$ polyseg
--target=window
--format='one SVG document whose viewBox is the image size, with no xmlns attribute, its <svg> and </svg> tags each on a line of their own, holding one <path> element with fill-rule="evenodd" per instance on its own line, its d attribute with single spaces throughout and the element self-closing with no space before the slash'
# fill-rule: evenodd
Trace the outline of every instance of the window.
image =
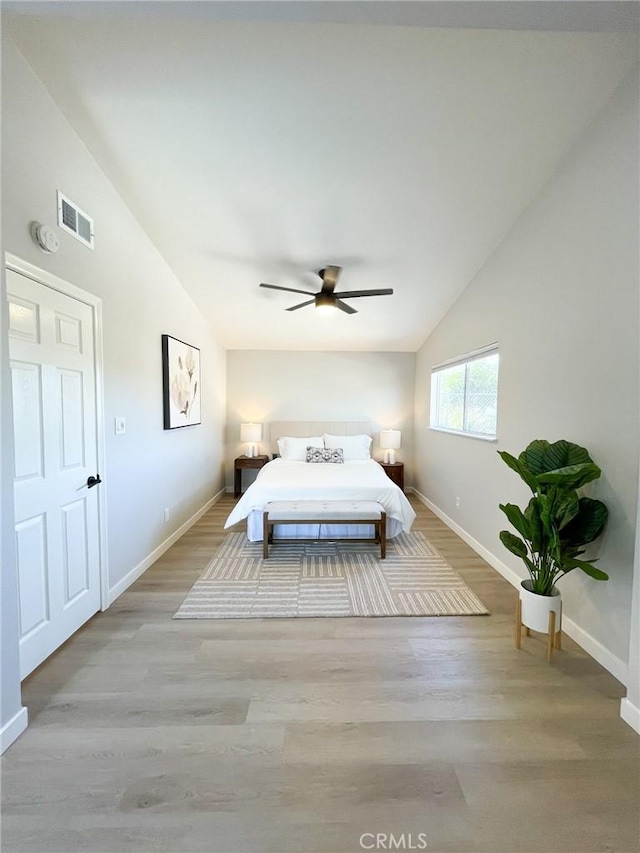
<svg viewBox="0 0 640 853">
<path fill-rule="evenodd" d="M 497 435 L 497 396 L 499 357 L 497 345 L 492 345 L 481 350 L 437 366 L 432 369 L 431 388 L 431 412 L 430 425 L 433 428 L 494 439 Z"/>
</svg>

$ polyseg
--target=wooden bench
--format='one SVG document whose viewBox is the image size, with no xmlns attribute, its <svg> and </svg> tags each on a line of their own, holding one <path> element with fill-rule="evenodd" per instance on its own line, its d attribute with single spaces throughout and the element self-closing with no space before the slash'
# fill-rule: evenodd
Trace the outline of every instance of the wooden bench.
<svg viewBox="0 0 640 853">
<path fill-rule="evenodd" d="M 263 558 L 268 559 L 269 544 L 273 543 L 273 527 L 276 523 L 280 525 L 295 524 L 343 524 L 347 525 L 370 524 L 374 526 L 375 534 L 373 541 L 380 546 L 380 558 L 386 559 L 386 513 L 382 505 L 373 501 L 295 500 L 297 501 L 278 501 L 267 503 L 263 513 Z M 371 538 L 360 538 L 354 537 L 343 541 L 372 541 Z M 316 541 L 300 539 L 284 540 L 280 538 L 274 541 Z"/>
</svg>

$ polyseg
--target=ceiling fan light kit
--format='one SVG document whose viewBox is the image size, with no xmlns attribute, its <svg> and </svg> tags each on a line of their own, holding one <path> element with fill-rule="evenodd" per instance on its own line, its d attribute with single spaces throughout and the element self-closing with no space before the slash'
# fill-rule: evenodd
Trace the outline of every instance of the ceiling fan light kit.
<svg viewBox="0 0 640 853">
<path fill-rule="evenodd" d="M 320 292 L 314 299 L 315 307 L 321 315 L 331 315 L 336 309 L 336 299 L 329 294 Z M 293 310 L 292 308 L 287 310 Z"/>
<path fill-rule="evenodd" d="M 342 270 L 339 266 L 329 265 L 317 272 L 322 281 L 322 289 L 316 293 L 309 291 L 269 284 L 261 282 L 260 287 L 271 289 L 304 294 L 312 298 L 286 309 L 288 311 L 294 311 L 312 304 L 322 314 L 328 314 L 338 309 L 350 315 L 358 312 L 342 300 L 345 299 L 393 294 L 393 288 L 335 292 L 335 286 Z"/>
</svg>

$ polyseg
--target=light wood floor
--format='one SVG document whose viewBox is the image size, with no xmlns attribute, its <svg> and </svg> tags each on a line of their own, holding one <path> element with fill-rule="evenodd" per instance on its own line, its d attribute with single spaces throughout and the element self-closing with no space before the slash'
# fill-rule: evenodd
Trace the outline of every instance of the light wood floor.
<svg viewBox="0 0 640 853">
<path fill-rule="evenodd" d="M 171 617 L 221 541 L 223 523 L 234 501 L 227 496 L 106 612 L 98 615 L 23 684 L 31 726 L 2 759 L 2 850 L 76 853 L 180 852 L 356 853 L 364 849 L 419 849 L 487 853 L 579 853 L 639 850 L 639 738 L 618 718 L 623 687 L 568 639 L 552 664 L 547 666 L 542 636 L 525 639 L 522 651 L 515 651 L 512 634 L 515 591 L 419 502 L 417 524 L 489 607 L 489 617 L 172 621 Z M 364 833 L 385 834 L 376 848 L 374 837 Z"/>
</svg>

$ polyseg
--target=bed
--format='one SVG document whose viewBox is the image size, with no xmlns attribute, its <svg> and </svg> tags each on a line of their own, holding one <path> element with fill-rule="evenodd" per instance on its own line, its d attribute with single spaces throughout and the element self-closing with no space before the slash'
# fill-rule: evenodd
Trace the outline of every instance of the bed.
<svg viewBox="0 0 640 853">
<path fill-rule="evenodd" d="M 226 520 L 225 529 L 247 518 L 247 536 L 250 541 L 261 541 L 263 536 L 263 511 L 267 502 L 285 500 L 359 500 L 379 502 L 387 513 L 387 539 L 393 538 L 403 531 L 409 531 L 416 515 L 401 489 L 387 477 L 382 467 L 373 458 L 351 458 L 348 453 L 344 463 L 311 464 L 300 458 L 276 458 L 261 469 L 255 481 L 239 500 Z M 273 536 L 292 538 L 364 538 L 372 535 L 372 525 L 302 524 L 288 526 L 284 532 L 275 527 Z M 345 432 L 344 441 L 334 440 L 334 444 L 348 444 L 361 424 L 352 425 L 350 437 Z M 276 426 L 276 435 L 287 435 L 294 430 L 288 425 L 288 429 Z M 309 430 L 309 438 L 315 438 L 311 446 L 315 446 L 320 435 L 318 430 Z M 297 439 L 306 450 L 306 435 Z M 349 429 L 348 425 L 342 425 L 342 429 Z M 283 448 L 275 444 L 278 450 Z"/>
</svg>

